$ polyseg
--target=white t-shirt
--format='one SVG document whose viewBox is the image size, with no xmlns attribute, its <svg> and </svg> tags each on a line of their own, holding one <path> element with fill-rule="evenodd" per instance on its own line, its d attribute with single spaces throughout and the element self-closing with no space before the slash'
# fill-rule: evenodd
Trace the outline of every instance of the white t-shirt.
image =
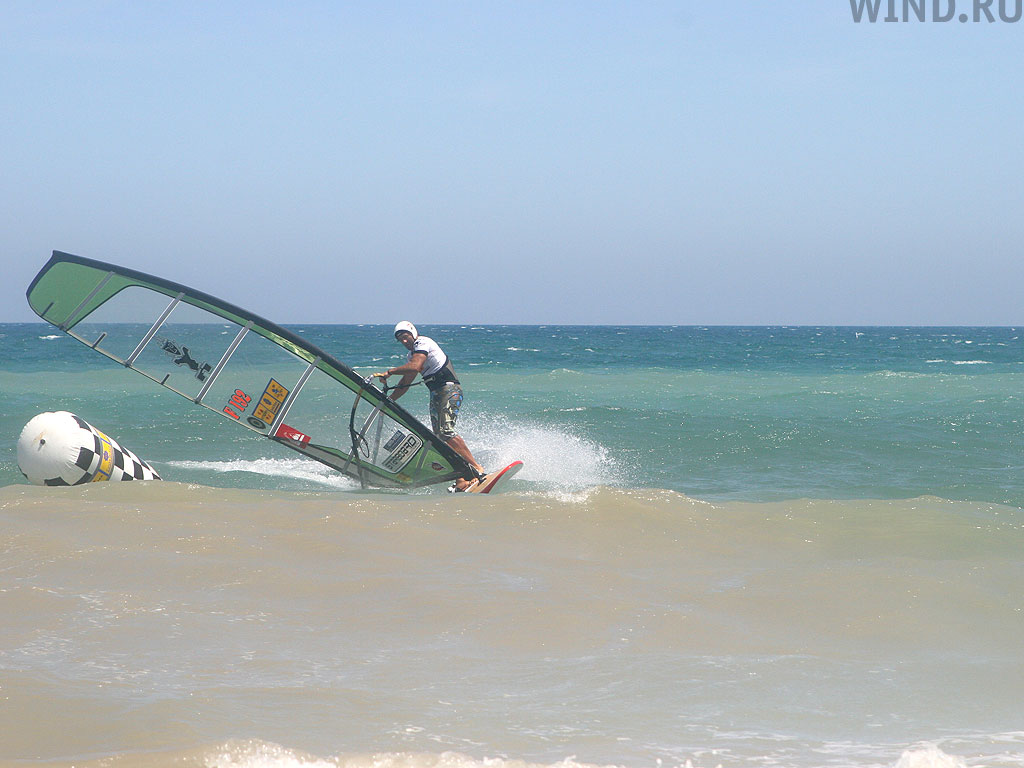
<svg viewBox="0 0 1024 768">
<path fill-rule="evenodd" d="M 414 354 L 426 354 L 426 361 L 421 371 L 421 375 L 426 378 L 438 372 L 444 366 L 447 361 L 447 356 L 436 342 L 431 338 L 424 336 L 420 336 L 415 340 L 413 348 L 408 354 L 407 359 L 411 362 Z"/>
<path fill-rule="evenodd" d="M 448 381 L 458 383 L 454 370 L 447 356 L 436 342 L 428 337 L 420 336 L 415 340 L 413 348 L 409 353 L 407 359 L 411 362 L 414 354 L 418 353 L 425 354 L 427 358 L 421 371 L 421 375 L 426 383 L 428 388 L 432 391 L 441 387 Z"/>
</svg>

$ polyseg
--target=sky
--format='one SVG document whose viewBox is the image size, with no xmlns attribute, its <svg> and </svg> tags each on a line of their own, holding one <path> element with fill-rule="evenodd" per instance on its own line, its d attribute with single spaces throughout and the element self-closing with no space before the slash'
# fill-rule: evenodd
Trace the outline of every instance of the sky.
<svg viewBox="0 0 1024 768">
<path fill-rule="evenodd" d="M 34 321 L 23 293 L 54 249 L 131 267 L 206 291 L 280 323 L 666 324 L 815 325 L 1024 325 L 1024 130 L 1024 22 L 1012 20 L 1016 0 L 994 0 L 991 22 L 964 0 L 955 5 L 970 20 L 932 21 L 957 0 L 925 0 L 926 20 L 884 22 L 886 0 L 875 23 L 855 20 L 850 0 L 658 2 L 452 0 L 403 2 L 100 2 L 5 0 L 0 7 L 0 264 L 0 322 Z"/>
</svg>

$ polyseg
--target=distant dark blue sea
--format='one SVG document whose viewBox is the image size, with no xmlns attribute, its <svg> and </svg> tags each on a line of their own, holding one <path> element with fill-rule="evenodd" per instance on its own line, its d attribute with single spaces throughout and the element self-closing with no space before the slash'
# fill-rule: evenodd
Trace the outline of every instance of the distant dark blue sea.
<svg viewBox="0 0 1024 768">
<path fill-rule="evenodd" d="M 761 768 L 1024 768 L 1024 438 L 1024 341 L 1014 328 L 421 326 L 449 353 L 466 393 L 458 429 L 485 467 L 526 461 L 505 492 L 493 496 L 367 490 L 107 360 L 46 324 L 0 324 L 0 766 L 119 768 Z M 154 465 L 165 480 L 48 488 L 29 485 L 18 470 L 15 442 L 31 417 L 50 410 L 70 410 Z M 397 365 L 405 356 L 386 326 L 291 326 L 292 330 L 364 374 Z M 401 403 L 426 421 L 428 395 L 418 386 Z"/>
</svg>

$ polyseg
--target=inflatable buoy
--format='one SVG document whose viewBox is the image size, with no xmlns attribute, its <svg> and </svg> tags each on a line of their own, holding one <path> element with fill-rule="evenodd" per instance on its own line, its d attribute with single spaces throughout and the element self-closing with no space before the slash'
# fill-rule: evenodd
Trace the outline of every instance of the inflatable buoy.
<svg viewBox="0 0 1024 768">
<path fill-rule="evenodd" d="M 35 485 L 62 486 L 110 480 L 160 480 L 160 476 L 149 464 L 76 415 L 66 411 L 40 413 L 29 421 L 22 431 L 17 447 L 18 463 L 23 475 Z"/>
</svg>

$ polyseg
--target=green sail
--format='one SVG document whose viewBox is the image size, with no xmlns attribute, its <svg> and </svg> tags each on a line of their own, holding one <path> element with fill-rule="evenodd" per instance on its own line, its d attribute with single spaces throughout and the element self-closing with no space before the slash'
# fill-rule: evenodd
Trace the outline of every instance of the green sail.
<svg viewBox="0 0 1024 768">
<path fill-rule="evenodd" d="M 119 266 L 55 251 L 26 291 L 30 307 L 43 319 L 103 355 L 220 416 L 371 486 L 413 487 L 445 482 L 473 474 L 467 463 L 427 427 L 343 363 L 293 333 L 246 310 L 186 286 Z"/>
</svg>

